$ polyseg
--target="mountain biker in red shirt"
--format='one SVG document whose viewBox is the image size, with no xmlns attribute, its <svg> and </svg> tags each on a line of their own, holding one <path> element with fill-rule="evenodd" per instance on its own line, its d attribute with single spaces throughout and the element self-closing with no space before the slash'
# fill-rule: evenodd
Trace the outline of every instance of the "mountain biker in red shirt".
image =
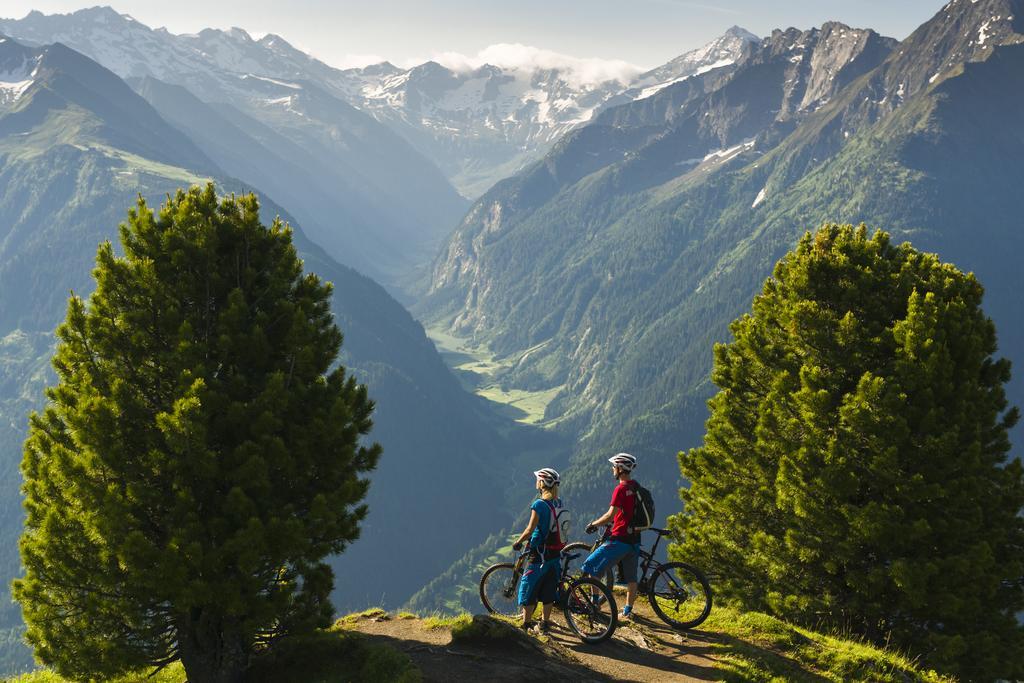
<svg viewBox="0 0 1024 683">
<path fill-rule="evenodd" d="M 637 495 L 631 474 L 637 463 L 636 458 L 628 453 L 619 453 L 608 459 L 613 469 L 613 475 L 619 482 L 613 492 L 609 509 L 605 514 L 591 522 L 587 527 L 587 533 L 591 533 L 602 525 L 612 524 L 608 539 L 589 555 L 582 566 L 583 574 L 598 577 L 615 564 L 620 563 L 622 577 L 627 583 L 627 600 L 620 618 L 629 619 L 637 596 L 637 584 L 640 535 L 629 526 L 632 519 Z"/>
</svg>

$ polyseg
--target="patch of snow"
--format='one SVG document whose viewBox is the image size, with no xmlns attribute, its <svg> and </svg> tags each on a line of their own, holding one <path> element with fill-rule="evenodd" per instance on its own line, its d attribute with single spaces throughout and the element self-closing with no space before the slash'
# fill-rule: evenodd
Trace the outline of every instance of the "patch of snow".
<svg viewBox="0 0 1024 683">
<path fill-rule="evenodd" d="M 654 94 L 667 87 L 718 68 L 724 67 L 735 63 L 734 58 L 724 58 L 716 61 L 712 63 L 703 65 L 697 69 L 691 74 L 670 80 L 666 82 L 654 85 L 643 89 L 635 99 L 644 99 Z"/>
<path fill-rule="evenodd" d="M 287 88 L 298 90 L 302 89 L 301 85 L 286 82 L 267 77 L 259 76 L 249 73 L 241 77 L 245 80 L 250 78 L 270 83 Z"/>
<path fill-rule="evenodd" d="M 727 149 L 713 151 L 706 155 L 702 161 L 708 161 L 713 159 L 726 160 L 742 152 L 751 149 L 756 142 L 753 140 L 748 141 Z"/>
<path fill-rule="evenodd" d="M 766 197 L 766 193 L 767 187 L 765 186 L 760 190 L 750 208 L 756 208 L 759 204 L 763 202 Z"/>
<path fill-rule="evenodd" d="M 21 64 L 6 71 L 0 71 L 0 102 L 9 103 L 16 102 L 34 82 L 38 72 L 39 64 L 39 57 L 33 60 L 23 59 Z"/>
<path fill-rule="evenodd" d="M 990 20 L 988 20 L 983 23 L 979 29 L 978 36 L 978 45 L 982 47 L 989 36 L 986 32 L 990 25 Z"/>
<path fill-rule="evenodd" d="M 0 76 L 0 93 L 4 94 L 0 97 L 0 101 L 4 101 L 13 102 L 18 100 L 21 96 L 35 81 L 31 79 L 19 81 L 8 81 L 2 80 L 2 76 Z"/>
</svg>

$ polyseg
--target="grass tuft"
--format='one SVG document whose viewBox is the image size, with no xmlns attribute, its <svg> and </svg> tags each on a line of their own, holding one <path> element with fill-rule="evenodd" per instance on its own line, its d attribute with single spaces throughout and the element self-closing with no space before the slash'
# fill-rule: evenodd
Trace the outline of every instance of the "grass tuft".
<svg viewBox="0 0 1024 683">
<path fill-rule="evenodd" d="M 390 619 L 389 613 L 381 607 L 375 607 L 356 613 L 352 613 L 341 617 L 336 620 L 332 628 L 336 629 L 341 628 L 352 627 L 360 621 L 369 619 L 384 620 Z"/>
<path fill-rule="evenodd" d="M 448 616 L 434 615 L 424 619 L 424 625 L 428 630 L 448 629 L 453 631 L 464 626 L 472 621 L 472 616 L 468 614 L 462 614 L 454 616 Z"/>
</svg>

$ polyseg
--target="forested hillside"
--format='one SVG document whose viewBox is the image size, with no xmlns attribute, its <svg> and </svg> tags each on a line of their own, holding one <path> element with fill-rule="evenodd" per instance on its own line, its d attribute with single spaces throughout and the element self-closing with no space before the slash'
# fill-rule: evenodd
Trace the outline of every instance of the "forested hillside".
<svg viewBox="0 0 1024 683">
<path fill-rule="evenodd" d="M 713 342 L 726 339 L 726 324 L 740 313 L 775 262 L 802 233 L 830 219 L 879 227 L 978 274 L 989 290 L 984 304 L 1000 329 L 1000 348 L 1018 363 L 1023 325 L 1013 299 L 1022 282 L 1015 261 L 1019 225 L 1022 140 L 1017 120 L 1024 116 L 1020 78 L 1022 7 L 1019 0 L 956 1 L 900 43 L 835 23 L 808 31 L 776 31 L 722 77 L 713 72 L 670 86 L 648 99 L 608 110 L 594 123 L 566 137 L 541 163 L 500 184 L 475 204 L 435 263 L 431 293 L 418 310 L 429 319 L 511 358 L 533 349 L 501 378 L 508 387 L 560 391 L 547 407 L 546 420 L 583 437 L 576 450 L 573 485 L 586 487 L 602 466 L 599 454 L 620 447 L 634 448 L 647 464 L 642 476 L 656 480 L 667 498 L 677 485 L 674 452 L 694 445 L 701 436 Z M 1022 382 L 1011 384 L 1011 401 L 1020 404 Z"/>
</svg>

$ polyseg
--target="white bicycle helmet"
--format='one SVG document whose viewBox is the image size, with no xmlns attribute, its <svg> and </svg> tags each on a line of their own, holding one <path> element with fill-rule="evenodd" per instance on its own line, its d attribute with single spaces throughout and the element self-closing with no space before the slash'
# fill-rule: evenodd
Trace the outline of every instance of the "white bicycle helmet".
<svg viewBox="0 0 1024 683">
<path fill-rule="evenodd" d="M 560 476 L 558 472 L 551 468 L 543 468 L 533 473 L 541 481 L 546 488 L 551 488 L 560 483 Z"/>
<path fill-rule="evenodd" d="M 631 472 L 637 466 L 637 460 L 634 456 L 627 453 L 618 453 L 607 460 L 615 466 Z"/>
</svg>

